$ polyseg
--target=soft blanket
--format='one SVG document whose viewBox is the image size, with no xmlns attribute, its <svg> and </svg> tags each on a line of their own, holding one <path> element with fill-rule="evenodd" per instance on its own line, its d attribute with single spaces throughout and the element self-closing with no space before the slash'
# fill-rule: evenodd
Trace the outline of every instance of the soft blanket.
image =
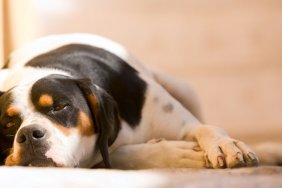
<svg viewBox="0 0 282 188">
<path fill-rule="evenodd" d="M 0 187 L 18 187 L 22 188 L 26 187 L 30 188 L 37 187 L 44 188 L 65 187 L 69 188 L 76 187 L 84 188 L 91 187 L 103 187 L 107 188 L 111 187 L 132 188 L 136 187 L 141 188 L 151 187 L 156 188 L 189 187 L 235 187 L 233 188 L 244 187 L 282 187 L 282 167 L 273 167 L 266 166 L 262 167 L 252 168 L 228 169 L 159 169 L 130 171 L 116 170 L 94 169 L 86 169 L 48 168 L 14 167 L 0 167 Z"/>
</svg>

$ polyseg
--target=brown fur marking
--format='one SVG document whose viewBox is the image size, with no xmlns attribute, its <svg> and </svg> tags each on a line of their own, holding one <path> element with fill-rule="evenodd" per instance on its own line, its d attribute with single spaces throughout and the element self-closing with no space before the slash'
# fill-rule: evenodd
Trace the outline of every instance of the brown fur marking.
<svg viewBox="0 0 282 188">
<path fill-rule="evenodd" d="M 173 111 L 174 107 L 171 103 L 169 103 L 163 106 L 163 111 L 167 113 L 169 113 Z"/>
<path fill-rule="evenodd" d="M 5 165 L 9 166 L 13 166 L 19 164 L 20 160 L 20 159 L 19 155 L 14 155 L 13 153 L 11 154 L 7 157 L 5 161 Z"/>
<path fill-rule="evenodd" d="M 61 131 L 64 135 L 69 136 L 72 132 L 73 134 L 75 129 L 79 131 L 79 133 L 83 136 L 90 136 L 94 134 L 94 127 L 92 126 L 92 122 L 90 118 L 83 112 L 79 112 L 79 114 L 76 127 L 74 128 L 69 128 L 65 127 L 62 125 L 55 124 L 54 126 Z"/>
<path fill-rule="evenodd" d="M 79 131 L 82 136 L 89 136 L 93 135 L 95 131 L 93 126 L 92 123 L 91 119 L 83 112 L 81 112 L 80 111 L 78 120 L 77 125 L 77 127 Z"/>
<path fill-rule="evenodd" d="M 38 104 L 43 107 L 48 107 L 52 106 L 54 101 L 53 102 L 53 97 L 47 94 L 42 95 L 39 99 Z"/>
<path fill-rule="evenodd" d="M 8 107 L 8 109 L 6 110 L 6 114 L 10 117 L 11 117 L 15 116 L 19 114 L 19 109 L 18 108 L 14 106 L 12 106 Z"/>
<path fill-rule="evenodd" d="M 98 104 L 97 99 L 95 95 L 90 95 L 89 94 L 88 99 L 91 105 L 92 110 L 95 110 L 95 112 L 98 108 Z"/>
</svg>

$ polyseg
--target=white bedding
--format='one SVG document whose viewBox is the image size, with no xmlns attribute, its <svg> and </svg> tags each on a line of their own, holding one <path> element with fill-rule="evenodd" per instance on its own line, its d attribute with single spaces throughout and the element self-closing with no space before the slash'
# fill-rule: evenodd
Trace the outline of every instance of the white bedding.
<svg viewBox="0 0 282 188">
<path fill-rule="evenodd" d="M 170 188 L 175 187 L 256 187 L 282 187 L 282 167 L 271 167 L 245 168 L 230 170 L 231 169 L 224 170 L 202 169 L 197 170 L 189 169 L 176 169 L 154 170 L 125 171 L 119 170 L 90 169 L 44 168 L 9 167 L 0 167 L 0 187 L 6 187 L 35 188 L 65 187 L 69 188 L 76 187 L 82 188 L 89 187 L 111 187 L 132 188 L 136 187 L 140 188 L 153 187 L 153 188 L 164 187 Z"/>
</svg>

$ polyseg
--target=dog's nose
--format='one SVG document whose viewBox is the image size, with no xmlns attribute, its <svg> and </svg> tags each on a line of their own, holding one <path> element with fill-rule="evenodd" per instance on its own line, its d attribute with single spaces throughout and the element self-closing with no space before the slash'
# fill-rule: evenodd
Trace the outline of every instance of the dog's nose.
<svg viewBox="0 0 282 188">
<path fill-rule="evenodd" d="M 20 144 L 24 144 L 28 142 L 37 143 L 35 142 L 40 142 L 46 139 L 46 129 L 43 128 L 38 126 L 39 125 L 28 125 L 30 126 L 23 127 L 23 128 L 19 130 L 16 141 Z"/>
</svg>

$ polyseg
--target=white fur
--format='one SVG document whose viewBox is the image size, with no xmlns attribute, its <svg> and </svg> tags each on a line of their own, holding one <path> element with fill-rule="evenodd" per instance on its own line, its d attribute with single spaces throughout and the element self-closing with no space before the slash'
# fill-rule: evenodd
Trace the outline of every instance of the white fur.
<svg viewBox="0 0 282 188">
<path fill-rule="evenodd" d="M 27 62 L 36 56 L 68 44 L 87 44 L 95 46 L 101 48 L 105 49 L 117 55 L 125 60 L 128 58 L 128 54 L 126 50 L 121 46 L 114 42 L 102 37 L 96 35 L 82 34 L 70 34 L 68 35 L 54 35 L 41 38 L 31 42 L 21 48 L 18 49 L 11 54 L 10 59 L 10 66 L 14 68 L 15 67 L 21 67 Z"/>
<path fill-rule="evenodd" d="M 68 76 L 70 76 L 71 75 L 67 73 L 60 70 L 51 69 L 45 68 L 23 67 L 19 68 L 9 69 L 9 73 L 6 74 L 4 79 L 3 77 L 2 80 L 2 91 L 6 91 L 16 86 L 23 87 L 28 87 L 32 85 L 33 83 L 42 78 L 52 74 L 58 74 Z"/>
<path fill-rule="evenodd" d="M 124 47 L 119 44 L 108 39 L 97 35 L 81 33 L 74 33 L 76 34 L 54 35 L 40 38 L 31 42 L 16 50 L 12 53 L 9 59 L 9 68 L 16 68 L 24 66 L 28 61 L 39 55 L 50 51 L 65 45 L 72 44 L 82 44 L 89 45 L 104 49 L 114 54 L 122 59 L 127 62 L 135 68 L 140 71 L 147 71 L 145 67 L 136 60 Z"/>
</svg>

